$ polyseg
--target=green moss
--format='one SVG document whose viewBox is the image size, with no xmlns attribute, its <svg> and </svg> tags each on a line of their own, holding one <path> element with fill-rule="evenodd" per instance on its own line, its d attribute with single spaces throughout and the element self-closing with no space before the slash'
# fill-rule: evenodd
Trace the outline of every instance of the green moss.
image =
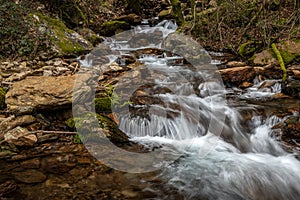
<svg viewBox="0 0 300 200">
<path fill-rule="evenodd" d="M 95 98 L 94 102 L 95 104 L 95 109 L 97 113 L 100 112 L 104 112 L 111 111 L 111 103 L 112 105 L 111 98 L 109 97 L 103 97 L 101 98 Z"/>
<path fill-rule="evenodd" d="M 4 109 L 6 106 L 5 101 L 5 97 L 6 93 L 4 89 L 1 87 L 0 88 L 0 110 Z"/>
<path fill-rule="evenodd" d="M 50 27 L 52 33 L 49 34 L 51 42 L 52 42 L 56 45 L 62 50 L 63 54 L 79 54 L 84 51 L 86 50 L 82 45 L 77 42 L 73 41 L 72 41 L 65 36 L 75 33 L 74 31 L 67 28 L 65 24 L 61 21 L 57 19 L 44 15 L 40 13 L 33 13 L 35 14 L 34 15 L 38 16 L 40 21 L 39 22 L 40 24 L 45 23 Z M 29 16 L 33 16 L 33 14 L 29 14 L 31 15 Z"/>
<path fill-rule="evenodd" d="M 246 47 L 253 43 L 253 41 L 249 41 L 241 45 L 239 49 L 238 54 L 242 56 L 245 55 L 246 51 Z"/>
<path fill-rule="evenodd" d="M 126 142 L 128 138 L 123 132 L 119 130 L 117 124 L 116 124 L 109 118 L 105 116 L 93 113 L 88 113 L 84 115 L 84 116 L 76 118 L 71 118 L 69 119 L 65 122 L 70 128 L 80 130 L 80 136 L 77 136 L 76 141 L 80 140 L 80 141 L 84 142 L 88 140 L 90 140 L 94 138 L 100 139 L 104 137 L 106 137 L 115 142 Z M 98 123 L 99 127 L 103 129 L 104 136 L 102 133 L 91 135 L 96 132 L 93 129 L 97 128 L 97 124 L 93 124 L 95 119 L 95 116 L 98 121 Z"/>
<path fill-rule="evenodd" d="M 282 81 L 285 82 L 287 78 L 287 73 L 284 61 L 280 52 L 277 48 L 275 43 L 274 43 L 270 46 L 272 46 L 272 49 L 276 56 L 280 65 L 281 69 L 283 72 L 283 74 Z"/>
<path fill-rule="evenodd" d="M 286 64 L 288 64 L 292 62 L 297 56 L 297 55 L 289 53 L 288 51 L 279 50 L 283 59 Z"/>
<path fill-rule="evenodd" d="M 131 28 L 130 24 L 124 21 L 108 21 L 103 23 L 100 30 L 99 29 L 100 35 L 109 36 L 115 35 L 116 33 L 121 31 L 123 30 L 127 30 Z"/>
</svg>

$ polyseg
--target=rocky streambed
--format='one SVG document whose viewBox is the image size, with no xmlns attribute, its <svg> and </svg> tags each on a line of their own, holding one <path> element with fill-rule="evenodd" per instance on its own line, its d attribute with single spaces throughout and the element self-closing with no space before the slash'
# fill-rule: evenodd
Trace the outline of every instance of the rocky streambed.
<svg viewBox="0 0 300 200">
<path fill-rule="evenodd" d="M 76 59 L 55 59 L 47 61 L 9 62 L 0 63 L 1 75 L 1 95 L 5 97 L 5 104 L 1 101 L 0 130 L 0 197 L 4 199 L 178 199 L 188 198 L 187 194 L 179 189 L 177 184 L 168 184 L 168 175 L 161 175 L 161 170 L 149 173 L 133 174 L 116 170 L 106 166 L 101 160 L 97 160 L 82 142 L 85 138 L 77 134 L 74 122 L 82 122 L 82 126 L 89 125 L 88 119 L 75 119 L 72 115 L 72 104 L 74 96 L 74 84 L 81 84 L 81 89 L 87 91 L 94 91 L 93 104 L 99 124 L 97 131 L 105 134 L 97 137 L 107 137 L 116 145 L 125 150 L 138 153 L 145 153 L 161 147 L 147 145 L 137 140 L 132 141 L 127 129 L 122 126 L 122 120 L 115 107 L 116 103 L 129 106 L 131 115 L 147 117 L 144 113 L 149 113 L 148 105 L 166 106 L 173 110 L 167 114 L 167 118 L 177 117 L 179 108 L 176 103 L 162 102 L 158 96 L 172 93 L 169 88 L 154 81 L 154 78 L 165 76 L 163 68 L 156 69 L 150 72 L 145 69 L 141 71 L 141 66 L 149 65 L 153 67 L 158 59 L 165 58 L 166 66 L 186 66 L 187 61 L 175 55 L 153 48 L 149 48 L 136 51 L 132 54 L 125 55 L 105 67 L 101 75 L 96 81 L 97 88 L 89 88 L 89 82 L 96 83 L 92 76 L 76 78 L 77 72 L 84 69 L 81 63 Z M 257 66 L 248 66 L 245 62 L 232 61 L 228 58 L 218 58 L 224 54 L 211 54 L 215 60 L 223 60 L 216 73 L 220 74 L 226 87 L 225 93 L 228 104 L 241 114 L 241 123 L 248 133 L 255 135 L 254 131 L 266 123 L 272 126 L 269 135 L 272 140 L 289 152 L 299 153 L 300 113 L 299 90 L 299 65 L 289 66 L 290 83 L 285 88 L 281 88 L 281 69 L 275 64 L 269 64 Z M 197 77 L 190 77 L 189 66 L 183 69 L 184 76 L 191 82 L 197 96 L 204 98 L 208 87 L 214 82 L 204 82 Z M 127 101 L 123 102 L 121 96 L 116 96 L 113 92 L 119 82 L 123 90 L 126 85 L 135 85 L 143 80 L 152 81 L 152 84 L 142 84 L 126 97 Z M 137 165 L 132 157 L 125 157 L 120 160 L 129 166 Z M 224 140 L 235 146 L 239 145 L 225 135 Z M 99 63 L 104 62 L 101 54 L 95 56 Z M 154 37 L 161 37 L 164 33 L 155 33 Z M 266 141 L 258 136 L 257 143 Z M 140 45 L 148 45 L 143 40 Z M 106 148 L 107 144 L 103 143 L 102 148 Z M 153 73 L 151 78 L 148 73 Z M 274 154 L 279 153 L 274 149 Z"/>
</svg>

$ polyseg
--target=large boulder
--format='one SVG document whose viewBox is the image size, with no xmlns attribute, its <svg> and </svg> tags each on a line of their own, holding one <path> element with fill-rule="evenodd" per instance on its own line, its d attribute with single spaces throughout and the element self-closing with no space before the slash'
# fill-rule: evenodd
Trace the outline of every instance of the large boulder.
<svg viewBox="0 0 300 200">
<path fill-rule="evenodd" d="M 15 83 L 9 91 L 6 96 L 6 102 L 8 109 L 13 112 L 20 113 L 30 113 L 35 110 L 54 109 L 62 108 L 67 107 L 71 107 L 72 101 L 72 96 L 75 78 L 75 76 L 53 77 L 35 76 L 37 77 L 28 77 L 21 81 Z"/>
<path fill-rule="evenodd" d="M 38 13 L 28 15 L 31 17 L 35 23 L 39 28 L 39 30 L 42 34 L 46 34 L 49 38 L 51 43 L 51 50 L 44 56 L 48 57 L 54 56 L 52 57 L 72 56 L 76 56 L 81 54 L 87 52 L 93 48 L 93 45 L 76 32 L 66 27 L 66 25 L 61 21 L 57 19 Z"/>
<path fill-rule="evenodd" d="M 285 64 L 288 64 L 294 61 L 300 60 L 300 42 L 296 40 L 295 41 L 291 40 L 287 40 L 277 44 L 276 45 L 282 57 Z M 253 63 L 257 65 L 275 64 L 279 64 L 275 55 L 272 50 L 273 49 L 268 49 L 254 55 L 253 58 Z"/>
</svg>

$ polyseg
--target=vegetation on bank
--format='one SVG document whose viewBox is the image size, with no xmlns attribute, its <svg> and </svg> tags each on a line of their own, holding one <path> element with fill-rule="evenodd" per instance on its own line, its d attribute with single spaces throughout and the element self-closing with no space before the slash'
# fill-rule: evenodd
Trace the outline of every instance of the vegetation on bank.
<svg viewBox="0 0 300 200">
<path fill-rule="evenodd" d="M 271 44 L 276 43 L 280 43 L 286 40 L 294 40 L 300 37 L 300 19 L 299 0 L 287 0 L 283 1 L 275 0 L 256 0 L 252 1 L 248 0 L 212 0 L 208 1 L 186 0 L 151 0 L 147 1 L 143 0 L 128 0 L 124 1 L 110 0 L 25 0 L 21 1 L 11 0 L 0 0 L 0 36 L 2 40 L 0 42 L 0 59 L 21 57 L 23 59 L 33 59 L 41 52 L 46 51 L 52 46 L 53 38 L 40 30 L 46 28 L 34 22 L 31 16 L 34 12 L 39 18 L 55 20 L 54 25 L 62 31 L 57 33 L 59 36 L 63 32 L 69 33 L 69 30 L 92 30 L 103 36 L 108 36 L 129 28 L 131 24 L 126 21 L 118 20 L 120 16 L 133 13 L 144 18 L 157 17 L 159 12 L 165 13 L 168 18 L 175 18 L 180 26 L 180 31 L 191 35 L 196 39 L 207 49 L 211 49 L 217 51 L 229 51 L 243 58 L 250 58 L 256 53 L 266 49 L 271 49 Z M 287 53 L 278 48 L 285 64 L 289 63 L 300 57 L 298 55 Z M 70 45 L 75 45 L 69 42 L 60 43 L 60 46 L 67 52 L 75 50 L 75 54 L 81 52 L 82 48 L 74 48 L 70 50 Z M 100 38 L 94 35 L 88 39 L 95 45 L 100 42 Z"/>
<path fill-rule="evenodd" d="M 254 53 L 266 48 L 271 48 L 271 43 L 277 43 L 284 40 L 291 40 L 296 38 L 300 38 L 300 14 L 299 5 L 293 0 L 282 1 L 276 0 L 262 1 L 264 0 L 244 1 L 238 0 L 234 1 L 228 0 L 224 0 L 220 1 L 212 1 L 208 4 L 203 3 L 196 5 L 195 9 L 191 8 L 194 13 L 189 13 L 186 17 L 185 23 L 182 27 L 181 30 L 193 36 L 205 47 L 209 47 L 215 50 L 228 50 L 243 57 L 251 57 Z M 193 5 L 194 0 L 190 0 L 185 9 Z"/>
</svg>

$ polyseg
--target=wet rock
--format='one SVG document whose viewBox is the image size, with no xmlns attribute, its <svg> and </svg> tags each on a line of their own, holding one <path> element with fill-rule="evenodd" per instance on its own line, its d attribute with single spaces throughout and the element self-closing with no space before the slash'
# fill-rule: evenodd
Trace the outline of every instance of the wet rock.
<svg viewBox="0 0 300 200">
<path fill-rule="evenodd" d="M 41 167 L 45 170 L 51 173 L 58 174 L 67 172 L 74 168 L 76 165 L 77 160 L 76 159 L 74 155 L 70 154 L 68 155 L 58 155 L 55 157 L 48 157 L 43 159 L 41 163 Z"/>
<path fill-rule="evenodd" d="M 90 29 L 86 28 L 79 28 L 75 30 L 81 35 L 88 41 L 94 45 L 92 46 L 95 46 L 100 43 L 103 42 L 103 39 L 95 33 L 95 32 Z"/>
<path fill-rule="evenodd" d="M 124 21 L 119 21 L 115 20 L 117 21 L 110 21 L 104 22 L 99 30 L 98 30 L 100 35 L 107 36 L 112 36 L 125 30 L 129 30 L 131 28 L 130 24 Z"/>
<path fill-rule="evenodd" d="M 288 118 L 280 125 L 279 124 L 279 129 L 280 127 L 282 131 L 281 140 L 287 145 L 291 148 L 295 148 L 299 150 L 300 150 L 300 117 L 298 116 L 292 116 Z M 277 126 L 276 128 L 278 128 Z"/>
<path fill-rule="evenodd" d="M 29 113 L 34 110 L 47 109 L 52 109 L 50 110 L 71 106 L 72 102 L 72 96 L 74 84 L 75 76 L 68 76 L 64 77 L 28 77 L 24 80 L 15 83 L 11 89 L 6 96 L 6 103 L 9 110 L 13 112 L 20 113 Z"/>
<path fill-rule="evenodd" d="M 289 80 L 288 83 L 284 84 L 283 83 L 282 92 L 285 94 L 295 98 L 300 98 L 300 80 Z"/>
<path fill-rule="evenodd" d="M 172 13 L 172 9 L 170 7 L 169 9 L 163 10 L 160 12 L 158 16 L 159 16 L 159 19 L 163 20 L 168 19 L 172 19 L 173 17 Z"/>
<path fill-rule="evenodd" d="M 131 25 L 137 25 L 141 23 L 142 19 L 141 17 L 137 15 L 132 13 L 133 14 L 124 15 L 117 18 L 115 19 L 118 21 L 123 21 L 129 23 Z"/>
<path fill-rule="evenodd" d="M 226 83 L 230 83 L 238 85 L 246 81 L 248 82 L 252 82 L 256 75 L 254 68 L 252 67 L 244 66 L 246 67 L 237 67 L 225 69 L 219 70 L 224 82 Z"/>
<path fill-rule="evenodd" d="M 244 82 L 243 83 L 238 86 L 243 89 L 248 88 L 253 86 L 253 83 L 251 83 L 246 81 Z"/>
<path fill-rule="evenodd" d="M 4 136 L 4 138 L 7 143 L 12 144 L 19 146 L 30 146 L 34 145 L 37 141 L 37 139 L 36 135 L 32 134 L 26 129 L 18 126 L 18 127 L 15 128 L 7 132 Z"/>
<path fill-rule="evenodd" d="M 47 177 L 41 172 L 37 170 L 31 169 L 33 170 L 22 171 L 24 172 L 18 172 L 14 173 L 14 178 L 19 181 L 21 182 L 30 184 L 31 183 L 40 183 L 45 181 Z"/>
</svg>

